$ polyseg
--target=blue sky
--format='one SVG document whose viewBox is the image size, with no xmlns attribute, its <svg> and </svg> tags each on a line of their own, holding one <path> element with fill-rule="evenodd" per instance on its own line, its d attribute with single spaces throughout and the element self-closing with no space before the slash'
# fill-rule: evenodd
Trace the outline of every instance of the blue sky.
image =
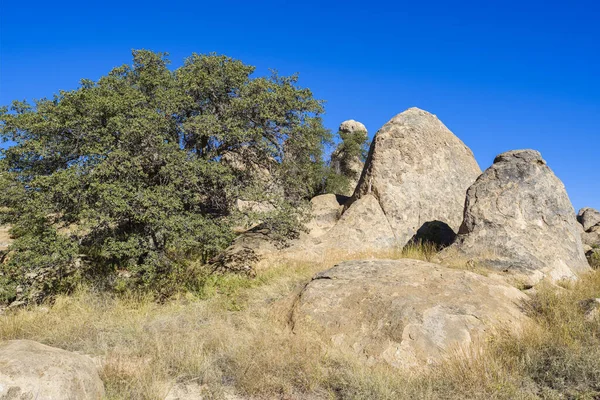
<svg viewBox="0 0 600 400">
<path fill-rule="evenodd" d="M 185 2 L 177 0 L 153 4 L 147 1 L 107 2 L 43 1 L 11 2 L 3 0 L 0 7 L 0 104 L 7 104 L 14 99 L 31 99 L 51 96 L 60 89 L 75 89 L 80 78 L 96 79 L 114 67 L 130 61 L 130 49 L 143 48 L 169 52 L 175 68 L 192 52 L 225 54 L 256 66 L 261 76 L 273 68 L 284 74 L 299 72 L 301 85 L 311 88 L 316 97 L 327 100 L 325 122 L 332 131 L 346 118 L 363 122 L 372 134 L 397 113 L 415 105 L 434 113 L 473 150 L 482 169 L 488 168 L 496 154 L 512 149 L 537 148 L 565 184 L 575 207 L 591 206 L 600 209 L 600 1 L 431 1 L 427 2 L 375 1 L 262 1 Z"/>
</svg>

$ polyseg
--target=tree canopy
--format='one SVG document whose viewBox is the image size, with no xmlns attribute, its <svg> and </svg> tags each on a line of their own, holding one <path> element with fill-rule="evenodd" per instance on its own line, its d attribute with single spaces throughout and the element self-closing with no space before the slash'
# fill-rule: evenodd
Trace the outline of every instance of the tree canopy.
<svg viewBox="0 0 600 400">
<path fill-rule="evenodd" d="M 221 55 L 191 55 L 179 69 L 169 69 L 168 54 L 139 50 L 133 52 L 133 64 L 115 68 L 97 81 L 83 79 L 78 89 L 60 92 L 51 99 L 38 100 L 33 105 L 18 101 L 0 110 L 0 138 L 16 143 L 0 154 L 0 224 L 10 223 L 15 241 L 0 276 L 0 297 L 7 301 L 22 299 L 38 300 L 49 294 L 67 291 L 83 278 L 112 285 L 124 270 L 139 285 L 159 285 L 188 259 L 206 259 L 231 241 L 234 227 L 259 220 L 284 237 L 297 231 L 302 215 L 304 202 L 313 195 L 323 180 L 322 146 L 332 138 L 321 122 L 323 102 L 314 98 L 310 90 L 297 86 L 298 76 L 253 77 L 254 67 Z M 242 210 L 235 203 L 240 199 L 270 204 L 264 211 Z"/>
</svg>

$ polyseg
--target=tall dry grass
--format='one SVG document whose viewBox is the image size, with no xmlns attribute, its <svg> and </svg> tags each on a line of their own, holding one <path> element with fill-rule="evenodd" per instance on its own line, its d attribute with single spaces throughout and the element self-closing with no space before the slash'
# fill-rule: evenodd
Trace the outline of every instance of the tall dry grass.
<svg viewBox="0 0 600 400">
<path fill-rule="evenodd" d="M 187 293 L 160 305 L 145 296 L 111 296 L 82 289 L 70 297 L 59 297 L 54 304 L 6 313 L 0 317 L 0 340 L 28 338 L 54 346 L 91 355 L 98 360 L 109 399 L 165 399 L 174 387 L 188 387 L 208 398 L 230 398 L 231 394 L 250 399 L 470 399 L 600 398 L 600 317 L 594 317 L 592 298 L 600 298 L 600 272 L 593 272 L 568 288 L 541 287 L 528 303 L 526 311 L 537 324 L 527 330 L 517 339 L 507 334 L 498 334 L 486 342 L 472 348 L 467 356 L 458 354 L 441 365 L 427 372 L 400 372 L 385 365 L 365 366 L 352 355 L 331 347 L 315 336 L 291 333 L 286 324 L 289 303 L 315 272 L 340 260 L 331 256 L 324 265 L 299 264 L 275 266 L 252 279 L 236 276 L 213 277 L 199 293 Z M 429 260 L 428 252 L 410 249 L 385 255 L 390 258 L 411 257 Z"/>
</svg>

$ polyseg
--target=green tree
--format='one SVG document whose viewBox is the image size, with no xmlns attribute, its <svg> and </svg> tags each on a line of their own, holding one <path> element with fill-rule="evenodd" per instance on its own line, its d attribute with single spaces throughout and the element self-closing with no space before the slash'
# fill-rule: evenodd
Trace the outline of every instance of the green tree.
<svg viewBox="0 0 600 400">
<path fill-rule="evenodd" d="M 53 99 L 37 100 L 33 106 L 25 102 L 16 102 L 0 110 L 0 138 L 17 144 L 1 151 L 0 160 L 0 223 L 10 223 L 15 241 L 0 277 L 4 300 L 9 301 L 21 298 L 39 300 L 50 294 L 67 291 L 82 278 L 110 285 L 117 271 L 127 271 L 139 286 L 164 287 L 162 282 L 185 265 L 185 260 L 201 258 L 205 260 L 232 240 L 232 227 L 248 216 L 236 209 L 235 202 L 238 198 L 271 203 L 271 210 L 250 216 L 266 222 L 275 231 L 290 235 L 297 231 L 305 200 L 313 195 L 322 175 L 322 149 L 330 134 L 321 124 L 322 102 L 313 98 L 311 91 L 297 86 L 298 76 L 282 77 L 274 73 L 269 77 L 251 78 L 255 68 L 224 56 L 192 54 L 178 70 L 169 70 L 167 54 L 133 50 L 133 64 L 115 68 L 97 81 L 82 80 L 79 89 L 59 92 Z M 224 161 L 233 154 L 236 163 Z"/>
<path fill-rule="evenodd" d="M 362 166 L 367 157 L 369 145 L 368 137 L 366 131 L 362 130 L 342 131 L 337 131 L 341 142 L 331 155 L 329 163 L 325 170 L 325 176 L 324 193 L 351 194 L 355 188 L 350 185 L 357 181 L 362 170 Z"/>
</svg>

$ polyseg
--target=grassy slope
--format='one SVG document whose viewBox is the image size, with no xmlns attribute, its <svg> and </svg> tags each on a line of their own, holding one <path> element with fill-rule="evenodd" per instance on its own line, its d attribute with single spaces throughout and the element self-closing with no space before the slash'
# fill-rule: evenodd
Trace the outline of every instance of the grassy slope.
<svg viewBox="0 0 600 400">
<path fill-rule="evenodd" d="M 324 265 L 294 265 L 276 266 L 252 280 L 234 276 L 220 277 L 208 282 L 203 293 L 186 294 L 165 304 L 157 304 L 149 298 L 129 296 L 115 298 L 83 290 L 71 296 L 58 298 L 53 306 L 41 306 L 9 313 L 0 317 L 0 340 L 27 338 L 69 350 L 82 352 L 98 358 L 109 399 L 164 399 L 175 383 L 183 384 L 202 391 L 206 398 L 221 398 L 233 391 L 245 398 L 385 399 L 492 398 L 514 399 L 545 398 L 600 398 L 600 317 L 586 317 L 587 298 L 600 298 L 600 272 L 593 272 L 568 289 L 541 288 L 528 306 L 528 311 L 538 325 L 527 330 L 522 337 L 497 336 L 473 349 L 469 357 L 458 356 L 427 373 L 402 374 L 386 366 L 365 367 L 352 356 L 331 348 L 315 337 L 291 334 L 286 327 L 287 304 L 314 273 L 338 262 L 333 259 Z M 430 253 L 412 249 L 402 254 L 387 254 L 392 257 L 428 258 Z"/>
</svg>

